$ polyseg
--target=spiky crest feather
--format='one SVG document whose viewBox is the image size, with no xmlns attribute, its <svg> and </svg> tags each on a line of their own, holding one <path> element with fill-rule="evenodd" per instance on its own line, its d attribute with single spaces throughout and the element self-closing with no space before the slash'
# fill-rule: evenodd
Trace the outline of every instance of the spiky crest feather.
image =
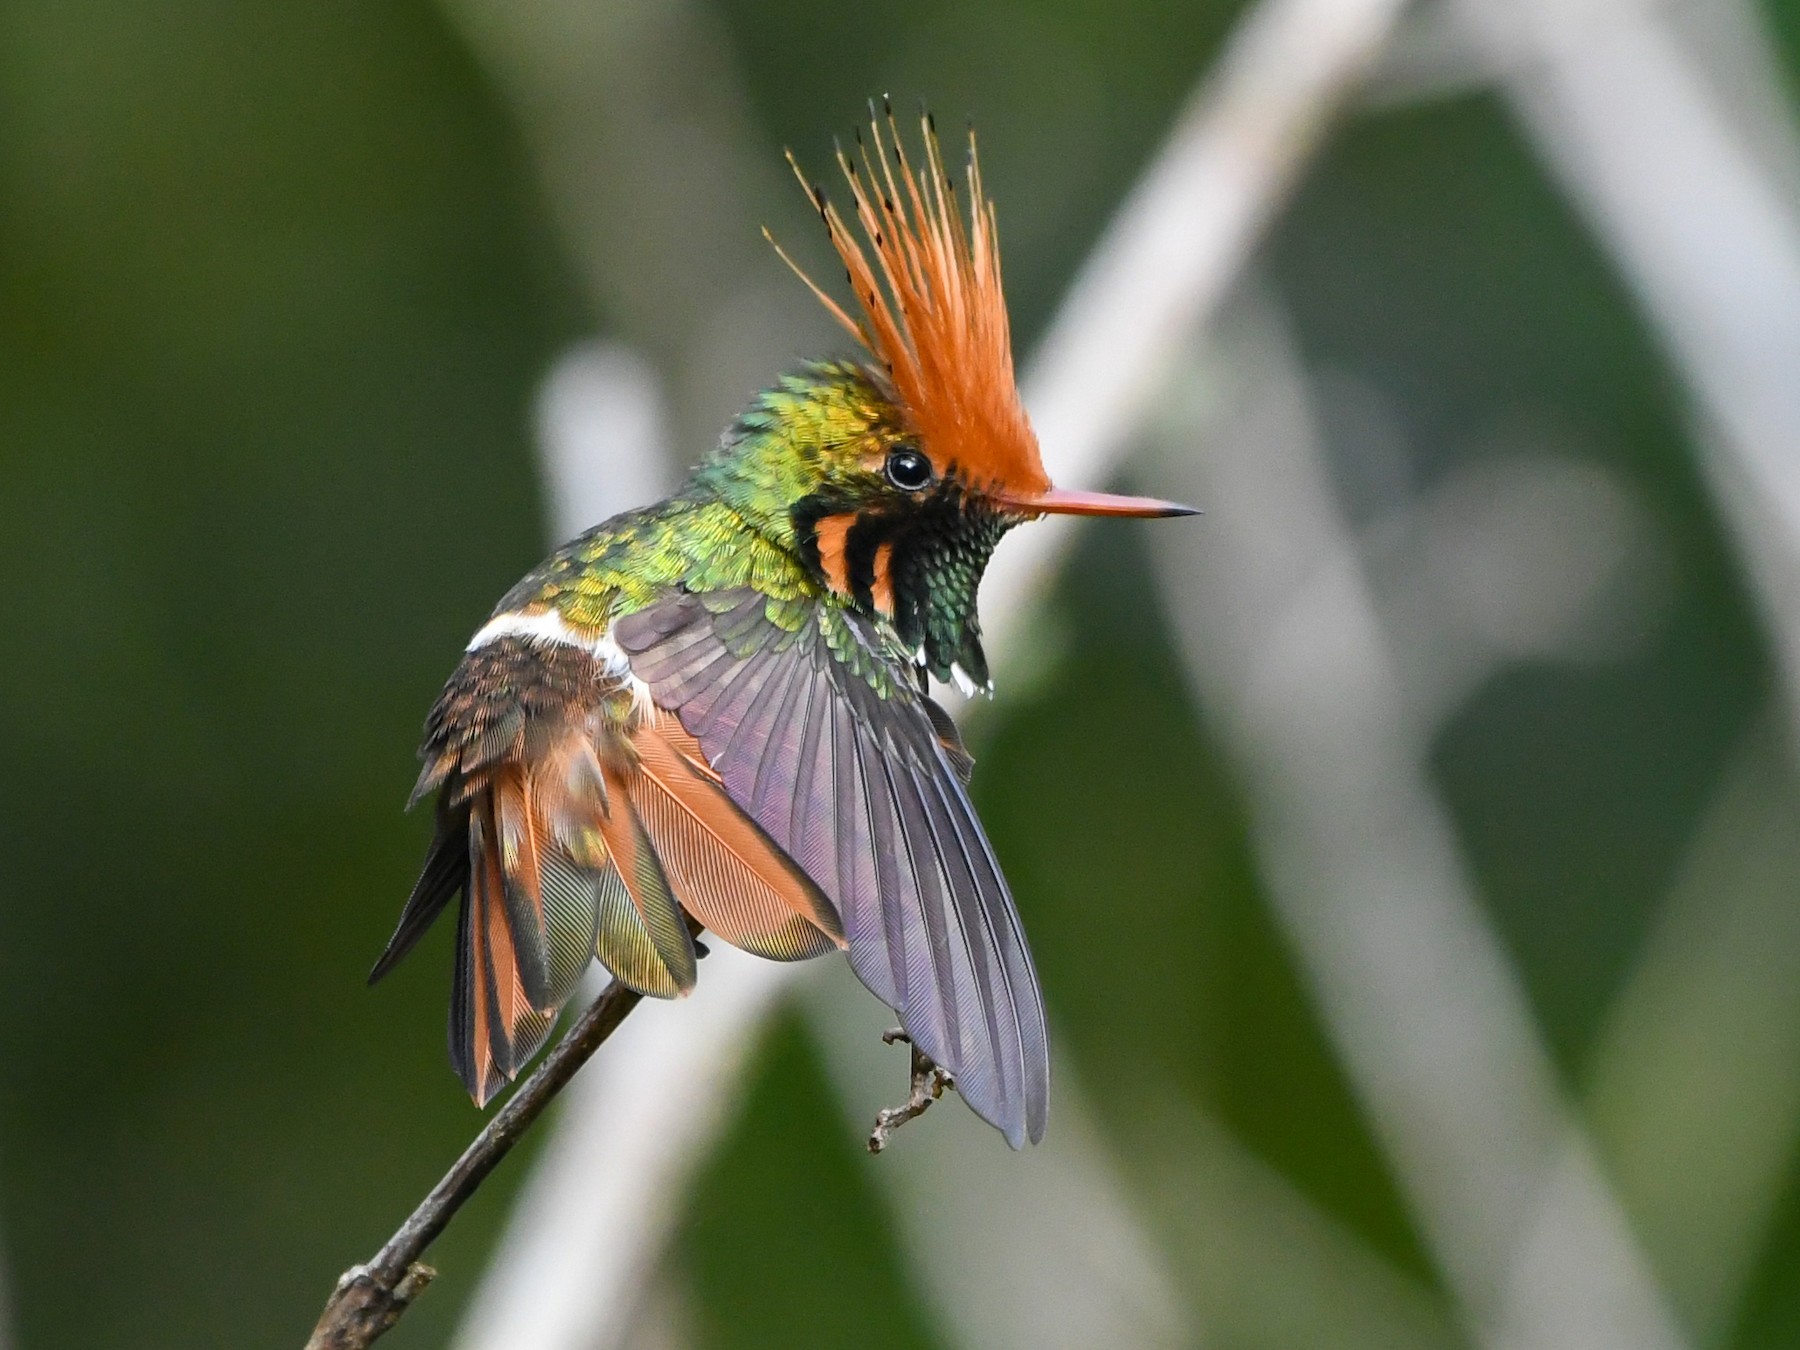
<svg viewBox="0 0 1800 1350">
<path fill-rule="evenodd" d="M 995 209 L 983 192 L 975 135 L 970 131 L 967 170 L 968 220 L 962 218 L 930 115 L 920 116 L 926 162 L 919 173 L 908 159 L 891 108 L 869 122 L 873 149 L 857 135 L 861 167 L 839 146 L 836 159 L 849 187 L 858 224 L 874 263 L 821 188 L 809 184 L 790 152 L 788 161 L 812 197 L 843 265 L 863 318 L 858 322 L 769 237 L 771 244 L 832 315 L 879 361 L 920 444 L 941 473 L 954 470 L 974 489 L 1036 493 L 1050 487 L 1034 435 L 1018 394 L 1002 283 Z"/>
</svg>

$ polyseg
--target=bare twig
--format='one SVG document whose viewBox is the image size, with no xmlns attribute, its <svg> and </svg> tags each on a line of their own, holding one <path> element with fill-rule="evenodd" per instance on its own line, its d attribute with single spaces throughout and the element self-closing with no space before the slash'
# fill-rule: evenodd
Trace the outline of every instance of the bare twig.
<svg viewBox="0 0 1800 1350">
<path fill-rule="evenodd" d="M 923 1114 L 946 1090 L 955 1087 L 951 1075 L 922 1052 L 902 1030 L 894 1029 L 883 1033 L 882 1040 L 888 1044 L 905 1043 L 911 1046 L 911 1078 L 909 1096 L 901 1106 L 880 1109 L 868 1140 L 868 1150 L 875 1155 L 884 1150 L 893 1132 L 909 1121 Z"/>
<path fill-rule="evenodd" d="M 605 990 L 504 1105 L 370 1262 L 350 1268 L 341 1278 L 307 1344 L 307 1350 L 361 1350 L 390 1329 L 436 1273 L 419 1260 L 470 1197 L 577 1072 L 641 1001 L 642 995 L 616 982 Z"/>
<path fill-rule="evenodd" d="M 658 1278 L 657 1259 L 681 1220 L 681 1208 L 666 1197 L 684 1192 L 692 1169 L 735 1117 L 743 1074 L 757 1047 L 755 1029 L 766 1024 L 766 1008 L 787 988 L 796 969 L 721 945 L 693 994 L 667 1017 L 633 1019 L 566 1091 L 516 1200 L 497 1255 L 471 1297 L 451 1350 L 645 1350 L 639 1321 L 653 1315 L 645 1292 Z M 681 1305 L 681 1277 L 674 1273 L 662 1289 L 669 1303 Z"/>
</svg>

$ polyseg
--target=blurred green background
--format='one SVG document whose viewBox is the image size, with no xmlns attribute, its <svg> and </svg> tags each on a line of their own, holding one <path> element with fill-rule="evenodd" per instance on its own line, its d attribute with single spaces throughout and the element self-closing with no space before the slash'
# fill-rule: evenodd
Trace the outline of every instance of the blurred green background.
<svg viewBox="0 0 1800 1350">
<path fill-rule="evenodd" d="M 690 462 L 762 377 L 831 341 L 756 232 L 767 222 L 816 260 L 803 201 L 782 182 L 783 145 L 817 166 L 880 91 L 976 122 L 1003 223 L 1018 344 L 1025 351 L 1238 15 L 1237 5 L 1181 0 L 842 6 L 819 0 L 697 0 L 599 16 L 580 4 L 0 1 L 0 888 L 0 1255 L 16 1347 L 299 1346 L 336 1273 L 375 1248 L 480 1123 L 444 1063 L 445 936 L 373 993 L 362 982 L 409 886 L 428 822 L 402 815 L 419 721 L 470 630 L 543 548 L 547 527 L 530 414 L 542 377 L 570 343 L 601 333 L 648 352 L 671 388 L 677 458 Z M 1395 494 L 1444 480 L 1491 451 L 1499 428 L 1533 428 L 1608 475 L 1645 524 L 1652 592 L 1626 636 L 1589 660 L 1518 662 L 1481 682 L 1434 734 L 1429 759 L 1490 912 L 1575 1100 L 1589 1098 L 1597 1045 L 1732 766 L 1764 747 L 1770 793 L 1792 798 L 1767 640 L 1701 479 L 1682 401 L 1637 308 L 1492 96 L 1478 90 L 1352 110 L 1283 211 L 1257 262 L 1323 395 L 1320 415 L 1346 513 L 1376 524 Z M 1438 1300 L 1446 1291 L 1262 892 L 1237 777 L 1188 691 L 1138 532 L 1087 534 L 1056 589 L 1056 661 L 989 710 L 975 795 L 1020 897 L 1059 1032 L 1128 1183 L 1155 1190 L 1140 1143 L 1174 1101 L 1202 1112 L 1342 1229 Z M 950 1345 L 898 1250 L 879 1191 L 801 1019 L 784 1013 L 764 1037 L 741 1109 L 694 1191 L 672 1257 L 697 1347 Z M 1789 1139 L 1739 1297 L 1702 1343 L 1749 1348 L 1800 1345 L 1800 1198 Z M 489 1183 L 433 1254 L 444 1275 L 387 1343 L 445 1343 L 527 1169 L 520 1157 Z M 716 239 L 793 320 L 750 368 L 711 363 L 695 301 Z M 731 129 L 732 164 L 680 158 L 686 117 Z M 532 60 L 583 41 L 615 44 L 532 83 Z M 578 97 L 591 98 L 591 143 L 544 130 Z M 1785 68 L 1800 56 L 1800 14 L 1767 13 Z M 639 207 L 687 222 L 658 247 L 632 231 Z M 709 173 L 742 176 L 721 199 Z"/>
</svg>

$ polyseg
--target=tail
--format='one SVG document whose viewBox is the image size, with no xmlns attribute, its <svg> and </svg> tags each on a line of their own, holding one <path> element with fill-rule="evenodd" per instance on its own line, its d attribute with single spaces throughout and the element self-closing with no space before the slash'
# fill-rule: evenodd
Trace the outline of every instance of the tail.
<svg viewBox="0 0 1800 1350">
<path fill-rule="evenodd" d="M 689 737 L 671 720 L 645 725 L 627 742 L 597 744 L 592 723 L 569 725 L 525 765 L 515 760 L 486 768 L 477 778 L 441 783 L 437 827 L 417 883 L 369 980 L 378 981 L 408 953 L 454 897 L 460 893 L 449 1031 L 450 1059 L 477 1104 L 484 1105 L 539 1051 L 590 959 L 597 957 L 617 979 L 646 995 L 671 999 L 692 991 L 697 957 L 688 916 L 737 946 L 774 959 L 793 960 L 821 954 L 844 941 L 835 911 L 804 873 L 733 804 Z"/>
</svg>

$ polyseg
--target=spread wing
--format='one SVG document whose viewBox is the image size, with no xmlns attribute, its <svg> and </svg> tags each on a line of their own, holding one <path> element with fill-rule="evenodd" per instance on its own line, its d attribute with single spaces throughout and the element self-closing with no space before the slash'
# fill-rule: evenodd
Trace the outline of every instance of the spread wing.
<svg viewBox="0 0 1800 1350">
<path fill-rule="evenodd" d="M 850 613 L 810 606 L 797 613 L 748 590 L 676 596 L 615 623 L 613 635 L 660 706 L 676 713 L 733 801 L 808 874 L 839 911 L 857 976 L 898 1014 L 914 1044 L 953 1074 L 959 1091 L 978 1114 L 1000 1128 L 1014 1147 L 1041 1138 L 1046 1119 L 1049 1067 L 1042 1001 L 1024 933 L 997 861 L 963 788 L 967 759 L 945 714 L 909 684 L 865 621 Z"/>
</svg>

